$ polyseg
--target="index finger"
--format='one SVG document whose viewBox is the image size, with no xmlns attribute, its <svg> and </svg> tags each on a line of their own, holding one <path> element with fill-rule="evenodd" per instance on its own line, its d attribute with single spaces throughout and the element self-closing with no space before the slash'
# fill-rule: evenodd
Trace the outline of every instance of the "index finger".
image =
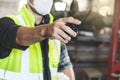
<svg viewBox="0 0 120 80">
<path fill-rule="evenodd" d="M 81 24 L 81 21 L 72 17 L 67 17 L 69 18 L 61 18 L 60 20 L 64 22 L 65 23 L 72 23 L 77 25 Z"/>
</svg>

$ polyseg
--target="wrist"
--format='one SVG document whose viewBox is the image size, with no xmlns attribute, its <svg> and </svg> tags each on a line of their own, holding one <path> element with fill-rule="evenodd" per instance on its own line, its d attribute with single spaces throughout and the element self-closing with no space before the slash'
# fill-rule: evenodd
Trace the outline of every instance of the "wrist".
<svg viewBox="0 0 120 80">
<path fill-rule="evenodd" d="M 47 27 L 45 26 L 40 26 L 36 27 L 36 28 L 35 32 L 37 36 L 35 37 L 37 37 L 41 40 L 43 40 L 47 38 L 49 36 L 45 35 L 48 33 L 46 33 L 47 31 Z"/>
</svg>

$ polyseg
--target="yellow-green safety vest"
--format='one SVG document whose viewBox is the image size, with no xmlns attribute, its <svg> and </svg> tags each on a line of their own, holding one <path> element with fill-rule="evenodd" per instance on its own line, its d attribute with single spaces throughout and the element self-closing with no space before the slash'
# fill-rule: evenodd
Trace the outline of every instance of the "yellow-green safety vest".
<svg viewBox="0 0 120 80">
<path fill-rule="evenodd" d="M 24 51 L 17 49 L 12 49 L 12 51 L 11 51 L 9 56 L 3 59 L 0 59 L 0 80 L 44 80 L 43 77 L 43 69 L 42 54 L 40 42 L 36 42 L 36 43 L 29 46 L 29 48 L 28 48 Z M 52 80 L 57 80 L 57 70 L 60 56 L 61 46 L 60 48 L 61 44 L 60 41 L 56 40 L 51 40 L 50 38 L 48 42 L 49 48 L 48 54 L 49 58 L 49 64 Z M 27 6 L 23 6 L 23 8 L 17 13 L 11 14 L 6 16 L 14 20 L 16 24 L 21 25 L 32 27 L 34 27 L 35 22 L 35 18 L 31 12 L 29 12 L 29 10 L 25 7 Z M 50 19 L 50 24 L 53 20 L 53 16 L 50 14 L 49 13 Z"/>
</svg>

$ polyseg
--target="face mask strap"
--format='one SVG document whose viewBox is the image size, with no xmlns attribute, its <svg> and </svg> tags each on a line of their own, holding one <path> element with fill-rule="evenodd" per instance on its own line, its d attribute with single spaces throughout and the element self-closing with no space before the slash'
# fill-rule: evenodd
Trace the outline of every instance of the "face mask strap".
<svg viewBox="0 0 120 80">
<path fill-rule="evenodd" d="M 33 8 L 34 8 L 33 4 L 28 0 L 27 0 L 28 4 Z"/>
</svg>

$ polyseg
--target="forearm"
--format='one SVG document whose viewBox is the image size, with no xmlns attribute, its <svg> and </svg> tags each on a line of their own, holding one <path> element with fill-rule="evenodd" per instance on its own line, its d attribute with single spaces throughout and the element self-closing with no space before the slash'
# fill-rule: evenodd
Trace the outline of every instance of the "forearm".
<svg viewBox="0 0 120 80">
<path fill-rule="evenodd" d="M 72 67 L 67 67 L 69 68 L 65 68 L 65 69 L 60 72 L 62 72 L 69 77 L 70 80 L 75 80 L 74 72 Z"/>
<path fill-rule="evenodd" d="M 34 28 L 30 28 L 21 26 L 21 28 L 20 26 L 17 32 L 16 40 L 17 44 L 25 46 L 29 46 L 29 45 L 37 42 L 45 39 L 46 38 L 45 35 L 44 31 L 45 33 L 45 28 L 43 29 L 44 26 L 39 26 Z"/>
<path fill-rule="evenodd" d="M 41 41 L 39 40 L 44 40 L 45 38 L 56 39 L 57 39 L 64 43 L 68 43 L 71 39 L 71 37 L 76 37 L 77 33 L 75 32 L 69 27 L 65 25 L 68 21 L 69 24 L 71 22 L 72 23 L 74 22 L 76 24 L 80 24 L 80 21 L 73 19 L 75 18 L 68 17 L 70 18 L 62 18 L 58 20 L 57 20 L 54 22 L 50 24 L 41 25 L 37 27 L 33 28 L 24 27 L 20 27 L 17 32 L 16 41 L 19 45 L 27 46 L 36 42 Z"/>
</svg>

